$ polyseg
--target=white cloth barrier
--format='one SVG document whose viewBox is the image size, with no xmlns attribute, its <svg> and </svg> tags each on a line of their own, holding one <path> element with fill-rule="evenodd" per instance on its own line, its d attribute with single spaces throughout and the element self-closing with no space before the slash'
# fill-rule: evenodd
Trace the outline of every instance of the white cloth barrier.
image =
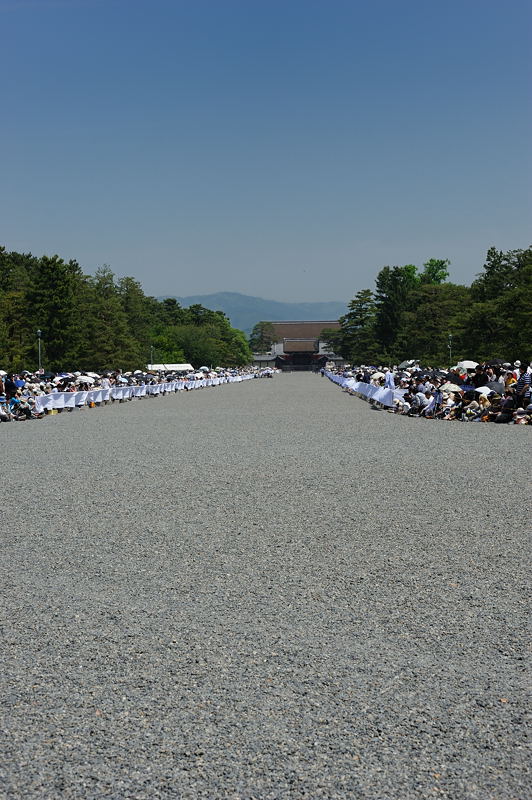
<svg viewBox="0 0 532 800">
<path fill-rule="evenodd" d="M 178 380 L 165 382 L 157 384 L 146 384 L 131 386 L 114 386 L 110 388 L 97 388 L 89 391 L 67 392 L 53 392 L 49 395 L 35 396 L 35 407 L 38 412 L 78 407 L 92 403 L 100 404 L 109 400 L 128 400 L 149 395 L 156 396 L 160 394 L 220 385 L 227 383 L 239 382 L 255 377 L 251 374 L 242 376 L 233 376 L 195 380 Z"/>
<path fill-rule="evenodd" d="M 393 407 L 394 394 L 394 390 L 386 387 L 377 386 L 358 381 L 353 378 L 347 378 L 343 376 L 326 372 L 327 377 L 332 381 L 345 388 L 349 388 L 356 393 L 368 399 L 389 407 Z"/>
</svg>

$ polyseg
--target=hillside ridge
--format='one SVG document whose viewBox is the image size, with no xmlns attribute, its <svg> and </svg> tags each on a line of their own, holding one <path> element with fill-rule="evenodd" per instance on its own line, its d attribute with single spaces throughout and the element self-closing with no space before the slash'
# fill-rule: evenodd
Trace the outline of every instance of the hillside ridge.
<svg viewBox="0 0 532 800">
<path fill-rule="evenodd" d="M 299 302 L 294 303 L 266 299 L 259 297 L 246 295 L 236 292 L 220 292 L 208 294 L 182 297 L 172 295 L 165 295 L 158 298 L 160 300 L 171 297 L 176 299 L 184 308 L 194 304 L 200 304 L 210 309 L 223 311 L 229 318 L 232 326 L 250 333 L 255 324 L 260 321 L 317 320 L 337 320 L 341 315 L 346 313 L 347 308 L 345 303 L 337 301 Z"/>
</svg>

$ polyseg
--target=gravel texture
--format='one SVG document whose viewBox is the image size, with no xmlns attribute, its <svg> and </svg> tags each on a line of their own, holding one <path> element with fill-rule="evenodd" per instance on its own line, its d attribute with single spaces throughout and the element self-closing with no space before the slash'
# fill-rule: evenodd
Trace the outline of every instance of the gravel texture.
<svg viewBox="0 0 532 800">
<path fill-rule="evenodd" d="M 0 425 L 3 454 L 3 591 L 0 666 L 4 717 L 1 724 L 0 793 L 1 798 L 370 798 L 377 800 L 420 798 L 520 800 L 530 796 L 525 733 L 528 491 L 531 427 L 436 422 L 395 417 L 346 394 L 325 379 L 308 373 L 290 375 L 64 414 L 29 423 Z"/>
</svg>

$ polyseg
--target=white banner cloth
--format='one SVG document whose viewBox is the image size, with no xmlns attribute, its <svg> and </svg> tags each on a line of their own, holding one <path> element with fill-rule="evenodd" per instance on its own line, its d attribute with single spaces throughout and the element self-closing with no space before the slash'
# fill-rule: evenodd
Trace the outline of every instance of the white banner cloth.
<svg viewBox="0 0 532 800">
<path fill-rule="evenodd" d="M 345 388 L 349 388 L 357 394 L 369 400 L 373 400 L 385 406 L 392 407 L 394 398 L 394 391 L 390 388 L 369 384 L 362 382 L 358 382 L 353 378 L 348 378 L 330 373 L 326 372 L 327 378 Z"/>
<path fill-rule="evenodd" d="M 189 390 L 221 385 L 227 383 L 233 383 L 254 378 L 253 374 L 241 376 L 233 376 L 192 380 L 183 379 L 154 384 L 146 384 L 131 386 L 115 386 L 106 389 L 98 388 L 87 391 L 63 392 L 53 392 L 49 394 L 35 397 L 35 407 L 37 412 L 79 407 L 93 402 L 99 404 L 110 399 L 117 400 L 126 400 L 151 395 L 155 396 L 162 393 L 177 392 L 185 389 Z"/>
</svg>

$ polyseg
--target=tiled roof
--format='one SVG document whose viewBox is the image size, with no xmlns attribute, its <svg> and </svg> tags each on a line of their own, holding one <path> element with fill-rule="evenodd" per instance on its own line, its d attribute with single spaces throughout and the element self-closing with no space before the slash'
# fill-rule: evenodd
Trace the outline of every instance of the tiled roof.
<svg viewBox="0 0 532 800">
<path fill-rule="evenodd" d="M 276 338 L 280 340 L 285 339 L 319 339 L 322 331 L 325 329 L 332 329 L 336 330 L 340 328 L 340 323 L 336 320 L 326 321 L 288 321 L 272 322 Z"/>
<path fill-rule="evenodd" d="M 319 344 L 317 339 L 291 339 L 285 338 L 283 341 L 283 349 L 285 353 L 304 352 L 318 352 L 319 348 Z"/>
</svg>

